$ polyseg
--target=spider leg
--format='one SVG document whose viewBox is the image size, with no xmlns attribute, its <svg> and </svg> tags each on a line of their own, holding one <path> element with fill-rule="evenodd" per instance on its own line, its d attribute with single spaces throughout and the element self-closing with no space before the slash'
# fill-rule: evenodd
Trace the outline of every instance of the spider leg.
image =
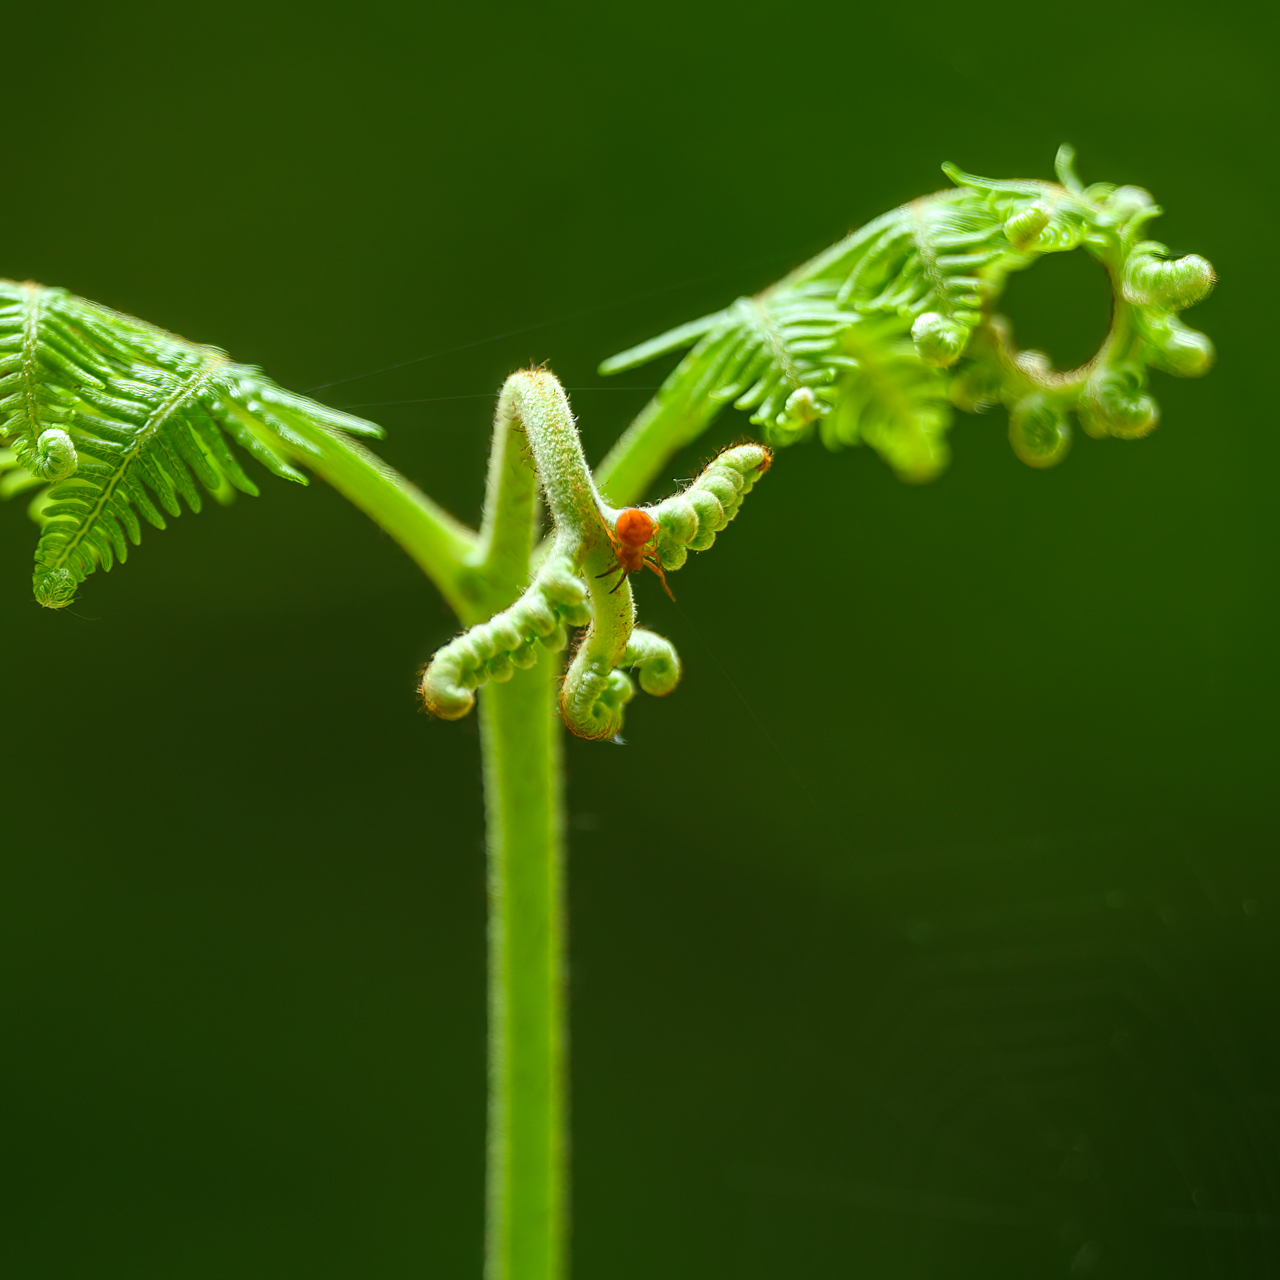
<svg viewBox="0 0 1280 1280">
<path fill-rule="evenodd" d="M 621 570 L 621 575 L 617 584 L 610 590 L 609 595 L 617 591 L 626 579 L 628 571 L 625 566 L 615 560 L 614 564 L 612 565 L 602 573 L 595 575 L 597 579 L 602 578 L 606 578 Z"/>
<path fill-rule="evenodd" d="M 660 579 L 665 592 L 672 601 L 676 599 L 667 581 L 662 567 L 656 556 L 646 556 L 643 562 L 645 566 L 655 572 Z"/>
</svg>

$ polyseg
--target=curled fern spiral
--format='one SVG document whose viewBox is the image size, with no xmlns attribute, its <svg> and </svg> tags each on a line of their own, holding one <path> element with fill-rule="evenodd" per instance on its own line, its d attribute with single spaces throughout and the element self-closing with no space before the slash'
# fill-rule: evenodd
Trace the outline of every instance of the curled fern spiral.
<svg viewBox="0 0 1280 1280">
<path fill-rule="evenodd" d="M 423 672 L 419 687 L 425 709 L 444 719 L 458 719 L 472 710 L 475 690 L 491 680 L 503 682 L 537 662 L 539 645 L 557 652 L 569 645 L 568 628 L 585 627 L 561 685 L 559 707 L 564 724 L 579 736 L 595 740 L 617 736 L 636 687 L 627 670 L 637 669 L 641 689 L 658 697 L 672 691 L 682 672 L 675 648 L 666 639 L 636 626 L 636 611 L 630 583 L 617 558 L 619 518 L 653 531 L 653 552 L 666 570 L 677 570 L 686 562 L 689 550 L 706 550 L 737 513 L 743 498 L 769 466 L 771 452 L 762 445 L 740 445 L 722 452 L 681 492 L 649 507 L 620 509 L 604 500 L 588 470 L 565 392 L 545 368 L 512 374 L 501 393 L 496 417 L 486 521 L 489 532 L 479 557 L 487 562 L 515 528 L 527 532 L 537 485 L 541 487 L 556 526 L 531 583 L 513 603 L 463 633 L 438 651 Z"/>
<path fill-rule="evenodd" d="M 420 690 L 426 709 L 441 719 L 454 720 L 470 713 L 475 701 L 473 690 L 490 680 L 501 682 L 510 679 L 516 669 L 532 667 L 538 656 L 534 645 L 540 644 L 553 651 L 561 651 L 569 644 L 569 627 L 589 625 L 592 616 L 585 582 L 578 576 L 571 558 L 550 555 L 527 590 L 514 605 L 462 634 L 436 653 L 423 674 Z"/>
<path fill-rule="evenodd" d="M 76 472 L 78 465 L 78 457 L 73 441 L 66 431 L 59 428 L 49 428 L 41 433 L 36 442 L 35 457 L 35 472 L 43 480 L 54 482 L 68 478 Z"/>
<path fill-rule="evenodd" d="M 613 374 L 675 351 L 691 348 L 599 471 L 603 486 L 634 487 L 649 478 L 636 461 L 636 439 L 662 437 L 676 448 L 696 437 L 726 404 L 748 412 L 771 444 L 786 445 L 818 433 L 829 448 L 868 444 L 909 481 L 929 480 L 946 466 L 952 408 L 978 412 L 999 402 L 1010 410 L 1010 439 L 1017 456 L 1036 468 L 1057 464 L 1069 449 L 1073 414 L 1089 435 L 1134 438 L 1152 430 L 1160 417 L 1148 387 L 1148 368 L 1183 377 L 1204 375 L 1215 358 L 1211 340 L 1183 324 L 1177 314 L 1204 298 L 1216 282 L 1212 266 L 1197 254 L 1172 260 L 1165 246 L 1144 236 L 1160 209 L 1141 187 L 1079 183 L 1070 147 L 1062 147 L 1057 158 L 1058 182 L 989 180 L 943 165 L 956 187 L 918 199 L 868 224 L 766 290 L 605 361 L 600 372 Z M 1108 272 L 1114 295 L 1111 329 L 1095 357 L 1073 371 L 1056 371 L 1040 353 L 1018 351 L 996 305 L 1010 274 L 1031 267 L 1042 255 L 1078 249 L 1089 252 Z"/>
</svg>

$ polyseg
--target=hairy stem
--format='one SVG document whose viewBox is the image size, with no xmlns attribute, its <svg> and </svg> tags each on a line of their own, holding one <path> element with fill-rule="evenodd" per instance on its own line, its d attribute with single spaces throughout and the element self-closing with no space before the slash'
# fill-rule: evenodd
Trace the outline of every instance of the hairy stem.
<svg viewBox="0 0 1280 1280">
<path fill-rule="evenodd" d="M 567 1031 L 563 975 L 565 942 L 563 899 L 564 864 L 560 724 L 555 714 L 556 655 L 542 653 L 536 667 L 483 690 L 480 706 L 488 841 L 489 929 L 489 1125 L 487 1183 L 486 1280 L 562 1280 L 567 1273 Z"/>
<path fill-rule="evenodd" d="M 563 1280 L 567 1272 L 567 1024 L 563 983 L 564 951 L 561 724 L 555 712 L 559 655 L 543 651 L 534 666 L 487 684 L 480 706 L 486 816 L 489 901 L 489 1095 L 485 1280 Z M 312 449 L 298 457 L 368 513 L 416 559 L 465 623 L 474 623 L 511 604 L 526 586 L 530 569 L 538 474 L 534 469 L 531 448 L 553 480 L 546 489 L 557 519 L 576 529 L 588 515 L 598 524 L 594 494 L 562 391 L 552 376 L 532 370 L 509 379 L 498 404 L 483 530 L 478 538 L 358 444 L 312 428 L 303 438 Z"/>
<path fill-rule="evenodd" d="M 530 369 L 513 374 L 506 380 L 500 396 L 496 422 L 499 433 L 512 425 L 523 431 L 527 439 L 526 466 L 535 467 L 556 527 L 556 535 L 562 551 L 576 558 L 585 544 L 588 548 L 605 537 L 598 494 L 584 455 L 568 399 L 555 375 L 544 369 Z"/>
<path fill-rule="evenodd" d="M 559 657 L 542 650 L 534 666 L 488 684 L 481 694 L 481 728 L 488 838 L 489 932 L 489 1124 L 487 1184 L 486 1280 L 562 1280 L 567 1273 L 568 1172 L 567 1167 L 567 1022 L 564 991 L 563 841 L 561 727 L 555 711 Z M 528 369 L 508 378 L 497 407 L 482 535 L 472 558 L 496 604 L 509 605 L 527 584 L 539 478 L 564 549 L 572 556 L 600 523 L 596 496 L 563 390 L 552 374 Z"/>
<path fill-rule="evenodd" d="M 521 385 L 530 375 L 513 375 L 503 387 L 495 415 L 481 534 L 474 558 L 487 582 L 521 583 L 528 571 L 532 554 L 538 491 L 538 476 L 530 456 L 531 444 L 520 420 L 521 397 L 515 393 L 515 385 Z"/>
</svg>

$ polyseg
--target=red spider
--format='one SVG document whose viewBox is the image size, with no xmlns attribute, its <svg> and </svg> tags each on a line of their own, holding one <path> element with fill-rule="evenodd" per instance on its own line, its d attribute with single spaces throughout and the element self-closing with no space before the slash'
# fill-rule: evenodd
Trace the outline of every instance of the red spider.
<svg viewBox="0 0 1280 1280">
<path fill-rule="evenodd" d="M 615 553 L 615 563 L 597 577 L 607 577 L 621 569 L 621 576 L 609 594 L 616 592 L 628 575 L 647 567 L 658 575 L 668 596 L 674 600 L 674 596 L 667 582 L 656 550 L 647 549 L 661 527 L 643 510 L 636 508 L 622 510 L 616 521 L 615 534 L 606 530 Z"/>
</svg>

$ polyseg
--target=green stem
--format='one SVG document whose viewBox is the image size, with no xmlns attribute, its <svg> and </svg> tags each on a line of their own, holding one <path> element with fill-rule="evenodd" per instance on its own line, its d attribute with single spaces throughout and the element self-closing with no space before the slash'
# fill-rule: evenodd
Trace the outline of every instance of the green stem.
<svg viewBox="0 0 1280 1280">
<path fill-rule="evenodd" d="M 489 1110 L 486 1252 L 486 1280 L 563 1280 L 567 1273 L 567 1022 L 564 988 L 564 860 L 561 725 L 555 710 L 560 657 L 541 649 L 536 666 L 491 679 L 481 693 L 480 706 L 488 845 L 489 925 Z M 465 623 L 476 623 L 511 605 L 528 582 L 539 476 L 568 555 L 584 557 L 598 573 L 609 544 L 565 395 L 553 375 L 534 369 L 508 378 L 496 416 L 485 517 L 479 538 L 353 441 L 297 422 L 305 447 L 290 450 L 374 518 L 420 563 Z M 631 611 L 628 592 L 607 599 L 610 609 Z"/>
<path fill-rule="evenodd" d="M 502 684 L 491 683 L 481 692 L 480 705 L 488 842 L 489 926 L 489 1122 L 487 1188 L 486 1280 L 562 1280 L 567 1273 L 568 1178 L 567 1171 L 567 1026 L 564 985 L 564 859 L 560 725 L 555 715 L 556 655 L 544 653 L 535 667 Z"/>
</svg>

